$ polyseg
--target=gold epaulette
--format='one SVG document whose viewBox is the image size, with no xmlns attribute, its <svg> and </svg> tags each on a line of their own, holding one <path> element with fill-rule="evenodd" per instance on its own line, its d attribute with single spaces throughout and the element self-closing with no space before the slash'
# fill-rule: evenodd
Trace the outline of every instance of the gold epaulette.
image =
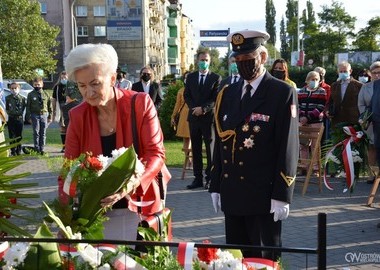
<svg viewBox="0 0 380 270">
<path fill-rule="evenodd" d="M 295 180 L 296 176 L 292 177 L 290 176 L 286 176 L 282 171 L 280 174 L 281 176 L 288 186 L 291 186 Z"/>
<path fill-rule="evenodd" d="M 223 131 L 221 127 L 221 125 L 218 118 L 220 105 L 221 103 L 225 88 L 229 86 L 227 85 L 226 84 L 218 94 L 216 99 L 215 108 L 215 112 L 214 116 L 215 120 L 216 128 L 218 135 L 221 139 L 223 141 L 225 141 L 233 137 L 232 156 L 232 162 L 234 162 L 235 143 L 236 141 L 236 134 L 235 130 L 227 130 Z"/>
</svg>

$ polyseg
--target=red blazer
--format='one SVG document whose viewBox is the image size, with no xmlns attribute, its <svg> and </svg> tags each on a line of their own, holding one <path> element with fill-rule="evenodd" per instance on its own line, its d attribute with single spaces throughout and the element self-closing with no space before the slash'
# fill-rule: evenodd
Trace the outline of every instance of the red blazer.
<svg viewBox="0 0 380 270">
<path fill-rule="evenodd" d="M 138 93 L 135 106 L 136 112 L 136 122 L 139 140 L 139 155 L 146 167 L 141 179 L 141 184 L 135 193 L 131 196 L 133 201 L 137 201 L 137 196 L 143 201 L 156 201 L 152 204 L 142 208 L 142 214 L 147 215 L 159 211 L 162 207 L 159 194 L 159 189 L 157 181 L 153 181 L 160 170 L 162 171 L 164 182 L 164 191 L 171 176 L 164 163 L 165 159 L 165 151 L 163 143 L 163 136 L 155 107 L 149 95 L 144 93 Z M 95 155 L 102 154 L 101 139 L 96 107 L 90 106 L 88 103 L 84 102 L 79 105 L 70 111 L 70 123 L 67 130 L 65 145 L 65 157 L 71 159 L 77 158 L 83 152 L 90 151 Z M 116 148 L 125 147 L 130 147 L 133 142 L 131 120 L 131 97 L 137 93 L 133 91 L 123 91 L 119 89 L 115 89 L 117 109 Z M 137 206 L 129 202 L 129 210 L 137 212 Z"/>
</svg>

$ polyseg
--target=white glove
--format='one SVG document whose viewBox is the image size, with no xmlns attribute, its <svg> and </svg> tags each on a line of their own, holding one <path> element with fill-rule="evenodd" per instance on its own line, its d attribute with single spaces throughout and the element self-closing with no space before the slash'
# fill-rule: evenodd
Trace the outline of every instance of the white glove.
<svg viewBox="0 0 380 270">
<path fill-rule="evenodd" d="M 274 221 L 276 222 L 279 220 L 284 220 L 288 217 L 289 213 L 289 204 L 285 202 L 272 199 L 271 200 L 271 208 L 270 213 L 274 213 Z"/>
<path fill-rule="evenodd" d="M 213 205 L 215 212 L 216 213 L 218 213 L 221 208 L 221 203 L 220 194 L 218 193 L 213 192 L 212 194 L 211 192 L 211 196 Z"/>
</svg>

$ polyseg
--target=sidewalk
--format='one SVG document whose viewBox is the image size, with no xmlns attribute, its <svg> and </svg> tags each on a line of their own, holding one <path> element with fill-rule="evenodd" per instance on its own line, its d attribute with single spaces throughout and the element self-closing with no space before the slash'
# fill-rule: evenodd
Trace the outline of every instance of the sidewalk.
<svg viewBox="0 0 380 270">
<path fill-rule="evenodd" d="M 283 246 L 291 248 L 317 248 L 317 215 L 322 212 L 327 214 L 327 261 L 328 269 L 380 269 L 380 230 L 376 226 L 380 219 L 379 203 L 380 195 L 376 196 L 373 209 L 365 206 L 371 185 L 366 184 L 364 180 L 358 183 L 353 194 L 342 193 L 342 179 L 332 179 L 331 183 L 335 187 L 335 191 L 330 191 L 325 188 L 319 193 L 316 185 L 310 185 L 305 196 L 301 196 L 301 182 L 297 183 L 289 218 L 283 222 Z M 203 189 L 187 190 L 186 185 L 190 184 L 192 179 L 190 170 L 184 180 L 180 180 L 181 168 L 170 168 L 172 179 L 169 185 L 167 199 L 167 206 L 173 210 L 173 241 L 186 241 L 201 242 L 206 239 L 214 243 L 224 243 L 224 219 L 222 213 L 216 214 L 213 209 L 209 192 Z M 17 181 L 39 182 L 39 187 L 28 191 L 40 194 L 40 199 L 29 200 L 25 203 L 34 207 L 41 207 L 41 201 L 51 202 L 55 198 L 57 191 L 56 173 L 52 173 L 47 164 L 47 159 L 27 157 L 25 163 L 16 168 L 12 173 L 31 172 L 31 176 Z M 312 255 L 294 254 L 284 253 L 282 258 L 285 269 L 316 269 L 316 256 Z M 60 156 L 59 149 L 46 148 L 49 157 Z M 373 256 L 377 256 L 377 261 L 373 262 Z"/>
</svg>

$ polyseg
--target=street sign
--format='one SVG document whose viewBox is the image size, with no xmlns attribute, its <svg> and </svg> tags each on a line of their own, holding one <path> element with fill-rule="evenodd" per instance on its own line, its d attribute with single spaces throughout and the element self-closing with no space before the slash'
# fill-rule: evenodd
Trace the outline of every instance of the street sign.
<svg viewBox="0 0 380 270">
<path fill-rule="evenodd" d="M 223 37 L 228 36 L 229 32 L 229 30 L 200 30 L 200 37 Z"/>
<path fill-rule="evenodd" d="M 220 40 L 216 40 L 212 41 L 211 40 L 209 41 L 200 41 L 201 46 L 204 47 L 209 47 L 213 48 L 216 47 L 228 47 L 230 43 L 229 42 Z"/>
</svg>

